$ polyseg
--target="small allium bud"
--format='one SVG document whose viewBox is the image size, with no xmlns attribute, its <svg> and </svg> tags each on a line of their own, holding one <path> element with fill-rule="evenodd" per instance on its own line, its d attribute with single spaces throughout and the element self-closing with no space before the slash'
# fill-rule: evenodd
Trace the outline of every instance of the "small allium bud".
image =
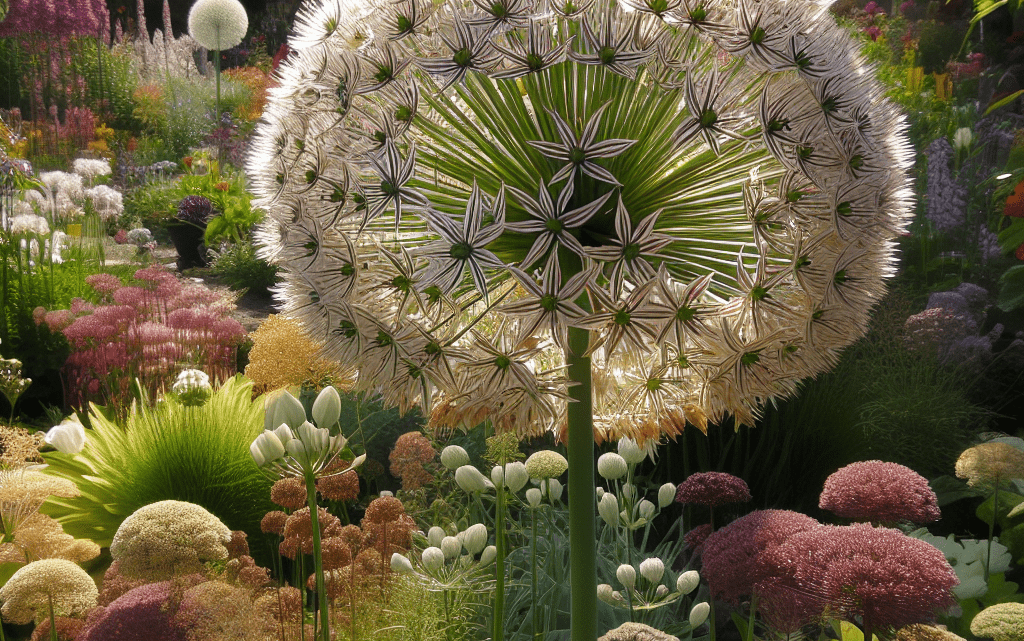
<svg viewBox="0 0 1024 641">
<path fill-rule="evenodd" d="M 480 557 L 480 561 L 481 565 L 486 566 L 493 563 L 497 555 L 497 551 L 495 546 L 491 545 L 485 547 Z"/>
<path fill-rule="evenodd" d="M 637 489 L 635 485 L 627 483 L 622 485 L 621 491 L 621 495 L 628 500 L 632 500 L 636 497 Z"/>
<path fill-rule="evenodd" d="M 598 473 L 607 480 L 616 480 L 626 475 L 628 468 L 626 461 L 623 457 L 615 453 L 610 452 L 601 455 L 598 459 L 597 464 Z"/>
<path fill-rule="evenodd" d="M 450 470 L 456 470 L 460 467 L 470 464 L 470 457 L 465 449 L 457 445 L 449 445 L 442 450 L 440 457 L 442 464 Z"/>
<path fill-rule="evenodd" d="M 552 478 L 541 484 L 542 495 L 543 494 L 547 495 L 552 502 L 560 500 L 564 489 L 562 484 L 556 479 Z"/>
<path fill-rule="evenodd" d="M 621 564 L 616 571 L 616 578 L 626 589 L 630 590 L 634 589 L 636 577 L 636 571 L 633 566 L 626 564 Z"/>
<path fill-rule="evenodd" d="M 676 589 L 682 594 L 688 594 L 694 590 L 699 584 L 700 579 L 699 574 L 696 570 L 689 570 L 680 575 L 677 579 L 676 584 Z"/>
<path fill-rule="evenodd" d="M 504 483 L 504 469 L 501 465 L 497 465 L 492 468 L 490 475 L 491 480 L 495 487 L 501 487 Z"/>
<path fill-rule="evenodd" d="M 383 490 L 379 493 L 379 497 L 393 497 L 394 495 L 393 491 L 387 490 Z"/>
<path fill-rule="evenodd" d="M 455 479 L 457 484 L 466 492 L 482 492 L 493 486 L 491 482 L 475 467 L 471 465 L 462 465 L 455 471 Z"/>
<path fill-rule="evenodd" d="M 441 546 L 441 542 L 446 535 L 444 529 L 438 526 L 433 526 L 428 530 L 427 537 L 428 543 L 432 546 L 437 547 Z"/>
<path fill-rule="evenodd" d="M 442 540 L 440 548 L 446 559 L 456 558 L 460 553 L 462 549 L 462 545 L 456 537 L 447 536 Z"/>
<path fill-rule="evenodd" d="M 689 617 L 689 621 L 691 628 L 695 629 L 704 624 L 708 618 L 710 611 L 710 605 L 706 602 L 702 602 L 695 605 L 691 610 Z"/>
<path fill-rule="evenodd" d="M 630 465 L 635 465 L 643 461 L 646 455 L 643 449 L 639 447 L 635 441 L 628 437 L 624 437 L 619 440 L 617 448 L 620 456 Z"/>
<path fill-rule="evenodd" d="M 466 536 L 466 531 L 464 530 L 456 533 L 455 537 L 458 541 L 460 545 L 464 545 L 464 543 Z"/>
<path fill-rule="evenodd" d="M 504 476 L 504 482 L 511 492 L 515 493 L 521 490 L 525 486 L 529 479 L 529 475 L 523 462 L 515 461 L 505 465 Z"/>
<path fill-rule="evenodd" d="M 638 511 L 641 517 L 645 519 L 649 520 L 653 517 L 655 510 L 655 505 L 651 502 L 645 499 L 641 500 L 638 506 Z"/>
<path fill-rule="evenodd" d="M 648 581 L 653 584 L 659 583 L 664 574 L 664 564 L 658 557 L 653 557 L 647 559 L 640 564 L 640 574 Z"/>
<path fill-rule="evenodd" d="M 478 523 L 469 527 L 465 532 L 463 544 L 467 552 L 473 555 L 479 554 L 483 550 L 486 545 L 488 534 L 486 526 L 480 523 Z"/>
<path fill-rule="evenodd" d="M 531 508 L 535 508 L 539 507 L 542 499 L 542 494 L 539 488 L 531 488 L 526 491 L 526 498 L 528 503 Z"/>
<path fill-rule="evenodd" d="M 444 564 L 445 556 L 442 550 L 438 547 L 431 546 L 423 550 L 421 557 L 422 565 L 431 573 L 436 572 Z"/>
<path fill-rule="evenodd" d="M 597 500 L 601 499 L 605 493 L 605 489 L 602 487 L 599 486 L 595 487 L 595 492 Z"/>
<path fill-rule="evenodd" d="M 668 587 L 664 585 L 658 585 L 656 592 L 656 597 L 661 598 L 669 593 Z"/>
<path fill-rule="evenodd" d="M 399 574 L 408 574 L 413 572 L 413 568 L 408 558 L 399 553 L 395 552 L 392 556 L 391 561 L 391 570 Z"/>
<path fill-rule="evenodd" d="M 68 420 L 53 427 L 46 433 L 45 442 L 52 446 L 61 453 L 70 454 L 76 454 L 80 452 L 84 449 L 86 438 L 85 428 L 78 422 L 72 420 Z"/>
<path fill-rule="evenodd" d="M 275 393 L 269 394 L 265 403 L 265 430 L 272 430 L 283 424 L 294 430 L 307 420 L 305 411 L 300 401 L 285 390 L 281 390 Z"/>
<path fill-rule="evenodd" d="M 664 509 L 674 501 L 677 489 L 674 483 L 665 483 L 659 488 L 658 495 L 658 504 L 660 509 Z"/>
<path fill-rule="evenodd" d="M 597 587 L 597 596 L 600 601 L 614 605 L 615 601 L 613 595 L 615 592 L 610 584 L 599 584 Z"/>
<path fill-rule="evenodd" d="M 253 441 L 250 447 L 251 454 L 258 467 L 261 467 L 278 459 L 284 456 L 286 449 L 274 431 L 265 431 Z"/>
<path fill-rule="evenodd" d="M 198 369 L 186 369 L 179 374 L 171 390 L 181 404 L 185 406 L 197 407 L 203 405 L 211 396 L 213 391 L 207 374 Z"/>
<path fill-rule="evenodd" d="M 311 413 L 315 423 L 319 427 L 329 429 L 337 423 L 340 417 L 341 409 L 341 399 L 337 390 L 332 386 L 326 386 L 318 395 L 313 404 Z"/>
<path fill-rule="evenodd" d="M 619 509 L 618 502 L 614 494 L 610 492 L 606 492 L 602 497 L 598 505 L 598 512 L 602 519 L 609 525 L 614 527 L 619 524 Z"/>
</svg>

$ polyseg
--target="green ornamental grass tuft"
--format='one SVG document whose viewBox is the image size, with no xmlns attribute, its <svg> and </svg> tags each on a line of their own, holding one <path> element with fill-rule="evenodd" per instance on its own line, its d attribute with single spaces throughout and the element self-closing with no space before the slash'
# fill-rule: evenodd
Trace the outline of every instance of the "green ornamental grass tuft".
<svg viewBox="0 0 1024 641">
<path fill-rule="evenodd" d="M 263 551 L 260 519 L 275 507 L 269 499 L 271 483 L 252 461 L 248 445 L 263 429 L 263 403 L 251 400 L 252 382 L 238 375 L 217 390 L 204 406 L 186 407 L 169 397 L 153 409 L 136 403 L 123 428 L 108 418 L 102 408 L 92 406 L 86 446 L 76 457 L 58 452 L 46 453 L 47 472 L 75 482 L 81 490 L 80 498 L 51 500 L 43 509 L 61 523 L 66 531 L 78 538 L 89 538 L 103 546 L 109 546 L 121 522 L 140 507 L 163 500 L 189 501 L 207 509 L 233 530 L 247 531 L 254 556 L 259 559 Z"/>
</svg>

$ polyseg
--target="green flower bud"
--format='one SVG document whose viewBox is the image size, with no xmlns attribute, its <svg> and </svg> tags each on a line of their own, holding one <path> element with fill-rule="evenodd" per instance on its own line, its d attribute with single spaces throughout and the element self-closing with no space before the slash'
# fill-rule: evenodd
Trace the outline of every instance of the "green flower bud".
<svg viewBox="0 0 1024 641">
<path fill-rule="evenodd" d="M 490 545 L 485 547 L 480 557 L 480 564 L 484 566 L 489 565 L 495 561 L 497 554 L 496 546 Z"/>
<path fill-rule="evenodd" d="M 339 422 L 341 410 L 341 400 L 340 395 L 336 389 L 332 386 L 326 386 L 318 395 L 312 407 L 312 414 L 314 421 L 318 427 L 329 429 Z"/>
<path fill-rule="evenodd" d="M 616 578 L 626 589 L 633 590 L 635 585 L 636 577 L 636 571 L 631 565 L 623 564 L 616 569 Z"/>
<path fill-rule="evenodd" d="M 306 421 L 306 413 L 300 401 L 285 390 L 279 390 L 278 392 L 270 394 L 265 402 L 265 429 L 271 430 L 283 423 L 294 429 Z"/>
<path fill-rule="evenodd" d="M 607 480 L 616 480 L 626 475 L 628 469 L 626 461 L 623 457 L 618 454 L 609 452 L 601 455 L 598 459 L 597 466 L 598 473 Z"/>
<path fill-rule="evenodd" d="M 431 573 L 435 572 L 442 567 L 445 561 L 445 556 L 443 552 L 439 547 L 432 546 L 423 550 L 421 557 L 422 565 Z"/>
<path fill-rule="evenodd" d="M 399 553 L 395 552 L 391 558 L 391 570 L 399 574 L 409 574 L 413 572 L 413 568 L 409 559 Z"/>
</svg>

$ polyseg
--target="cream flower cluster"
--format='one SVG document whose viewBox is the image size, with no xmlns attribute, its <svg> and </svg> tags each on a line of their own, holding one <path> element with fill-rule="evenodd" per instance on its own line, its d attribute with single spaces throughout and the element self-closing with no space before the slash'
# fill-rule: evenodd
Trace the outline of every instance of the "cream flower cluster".
<svg viewBox="0 0 1024 641">
<path fill-rule="evenodd" d="M 860 337 L 893 269 L 894 238 L 908 223 L 911 194 L 907 173 L 913 159 L 901 114 L 887 101 L 854 43 L 816 0 L 681 0 L 433 2 L 422 0 L 329 0 L 305 5 L 298 16 L 291 49 L 258 130 L 248 169 L 268 221 L 261 228 L 262 255 L 281 265 L 286 279 L 278 294 L 286 311 L 326 344 L 326 356 L 359 369 L 359 384 L 404 409 L 418 403 L 431 410 L 434 424 L 454 426 L 491 418 L 500 429 L 524 435 L 562 426 L 566 407 L 565 347 L 570 326 L 590 330 L 596 437 L 632 436 L 641 442 L 729 416 L 749 425 L 766 399 L 791 394 L 800 380 L 832 367 L 840 349 Z"/>
<path fill-rule="evenodd" d="M 92 578 L 78 564 L 62 559 L 46 559 L 33 562 L 19 569 L 0 590 L 0 599 L 3 603 L 0 613 L 5 621 L 17 624 L 26 624 L 49 616 L 51 603 L 56 616 L 82 615 L 97 604 L 98 590 Z"/>
<path fill-rule="evenodd" d="M 190 10 L 188 18 L 189 34 L 201 46 L 211 50 L 223 51 L 239 44 L 244 37 L 248 27 L 248 19 L 244 6 L 237 0 L 197 0 Z"/>
</svg>

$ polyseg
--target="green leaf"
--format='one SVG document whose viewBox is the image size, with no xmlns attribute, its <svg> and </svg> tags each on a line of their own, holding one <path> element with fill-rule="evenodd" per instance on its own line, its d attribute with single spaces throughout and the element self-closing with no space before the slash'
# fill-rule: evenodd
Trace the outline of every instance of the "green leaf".
<svg viewBox="0 0 1024 641">
<path fill-rule="evenodd" d="M 1022 95 L 1024 95 L 1024 90 L 1020 90 L 1008 96 L 1003 98 L 989 106 L 985 111 L 984 116 L 988 115 L 994 111 L 1012 102 Z"/>
<path fill-rule="evenodd" d="M 998 239 L 1000 250 L 1005 254 L 1009 254 L 1013 252 L 1022 244 L 1024 244 L 1024 218 L 1012 218 L 1009 226 L 999 232 Z"/>
<path fill-rule="evenodd" d="M 947 475 L 943 475 L 934 479 L 929 483 L 932 489 L 936 493 L 939 507 L 943 506 L 965 498 L 971 498 L 984 495 L 977 490 L 969 486 L 963 481 Z"/>
<path fill-rule="evenodd" d="M 741 639 L 747 637 L 747 632 L 748 622 L 746 617 L 738 610 L 734 610 L 731 614 L 731 618 L 739 633 Z"/>
<path fill-rule="evenodd" d="M 997 521 L 1002 527 L 1008 527 L 1012 524 L 1006 516 L 1009 511 L 1022 502 L 1024 502 L 1024 496 L 1004 490 L 1000 490 L 998 494 L 998 511 L 996 515 Z M 986 523 L 991 523 L 993 515 L 994 502 L 996 498 L 994 494 L 991 495 L 977 508 L 976 513 L 979 519 Z"/>
<path fill-rule="evenodd" d="M 1003 273 L 999 280 L 1000 289 L 997 301 L 997 305 L 999 309 L 1005 312 L 1009 312 L 1019 308 L 1024 307 L 1024 265 L 1016 265 Z"/>
</svg>

